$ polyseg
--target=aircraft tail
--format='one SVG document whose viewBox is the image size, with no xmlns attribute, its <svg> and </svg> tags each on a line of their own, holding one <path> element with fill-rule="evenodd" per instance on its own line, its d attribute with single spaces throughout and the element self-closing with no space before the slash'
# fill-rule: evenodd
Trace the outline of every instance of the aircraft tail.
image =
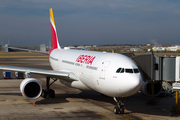
<svg viewBox="0 0 180 120">
<path fill-rule="evenodd" d="M 58 39 L 57 33 L 55 25 L 54 17 L 52 8 L 50 8 L 50 19 L 51 33 L 51 42 L 52 46 L 51 44 L 52 48 L 50 49 L 61 49 L 59 44 Z"/>
</svg>

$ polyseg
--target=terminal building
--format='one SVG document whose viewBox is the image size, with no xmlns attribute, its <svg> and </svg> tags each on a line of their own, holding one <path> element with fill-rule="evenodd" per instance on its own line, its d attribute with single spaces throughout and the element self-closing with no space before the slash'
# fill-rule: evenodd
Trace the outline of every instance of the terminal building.
<svg viewBox="0 0 180 120">
<path fill-rule="evenodd" d="M 174 51 L 180 50 L 180 46 L 176 45 L 177 46 L 165 47 L 153 47 L 152 50 L 155 51 L 166 51 L 164 50 L 168 51 L 171 51 L 176 52 Z M 150 50 L 151 49 L 147 50 L 150 51 Z"/>
<path fill-rule="evenodd" d="M 175 51 L 180 50 L 180 46 L 170 46 L 172 47 L 167 47 L 167 51 Z"/>
</svg>

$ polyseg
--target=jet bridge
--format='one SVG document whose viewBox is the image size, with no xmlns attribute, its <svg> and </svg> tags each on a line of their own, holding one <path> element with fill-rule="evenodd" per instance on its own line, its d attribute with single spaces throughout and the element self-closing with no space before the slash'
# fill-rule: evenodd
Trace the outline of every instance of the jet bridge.
<svg viewBox="0 0 180 120">
<path fill-rule="evenodd" d="M 154 99 L 154 96 L 158 96 L 161 93 L 162 89 L 162 81 L 161 79 L 157 79 L 156 76 L 156 72 L 159 71 L 159 66 L 153 53 L 149 53 L 147 54 L 137 55 L 132 57 L 131 59 L 136 63 L 142 75 L 144 82 L 144 83 L 141 89 L 141 92 L 145 94 L 145 95 L 152 96 L 153 96 Z"/>
<path fill-rule="evenodd" d="M 180 57 L 178 56 L 157 56 L 152 53 L 147 53 L 149 54 L 136 55 L 132 57 L 132 59 L 138 66 L 142 74 L 144 82 L 145 81 L 153 80 L 156 81 L 162 81 L 173 82 L 178 79 L 179 81 L 180 79 L 179 71 L 180 67 L 179 61 Z"/>
<path fill-rule="evenodd" d="M 159 56 L 152 54 L 154 53 L 150 53 L 139 55 L 135 55 L 128 53 L 129 54 L 123 53 L 124 55 L 128 56 L 136 63 L 139 68 L 143 78 L 144 82 L 143 86 L 141 90 L 144 94 L 151 96 L 154 92 L 154 96 L 158 96 L 161 93 L 162 89 L 162 81 L 166 81 L 166 82 L 170 83 L 170 85 L 177 80 L 180 80 L 180 57 L 174 56 Z M 154 86 L 154 90 L 150 89 Z"/>
<path fill-rule="evenodd" d="M 132 57 L 132 60 L 136 63 L 140 70 L 144 81 L 153 80 L 154 78 L 154 73 L 153 75 L 154 71 L 153 73 L 154 69 L 154 63 L 155 65 L 154 58 L 154 54 L 150 53 L 152 54 L 148 54 L 136 55 Z"/>
</svg>

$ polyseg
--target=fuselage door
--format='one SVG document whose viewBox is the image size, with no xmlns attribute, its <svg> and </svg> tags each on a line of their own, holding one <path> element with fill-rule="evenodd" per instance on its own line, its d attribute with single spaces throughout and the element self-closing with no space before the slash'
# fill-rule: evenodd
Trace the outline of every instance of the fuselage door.
<svg viewBox="0 0 180 120">
<path fill-rule="evenodd" d="M 106 71 L 110 63 L 110 61 L 104 61 L 106 62 L 102 62 L 102 65 L 100 73 L 100 77 L 98 78 L 102 79 L 106 79 L 105 78 Z"/>
</svg>

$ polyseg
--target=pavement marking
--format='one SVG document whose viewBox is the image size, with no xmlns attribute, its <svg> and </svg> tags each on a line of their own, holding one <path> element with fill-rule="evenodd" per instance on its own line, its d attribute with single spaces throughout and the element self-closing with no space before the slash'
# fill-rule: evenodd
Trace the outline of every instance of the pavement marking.
<svg viewBox="0 0 180 120">
<path fill-rule="evenodd" d="M 94 102 L 89 100 L 90 99 L 85 99 L 88 101 L 92 103 L 105 109 L 109 111 L 114 113 L 114 111 L 106 107 Z"/>
<path fill-rule="evenodd" d="M 119 120 L 121 118 L 109 118 L 106 120 Z"/>
<path fill-rule="evenodd" d="M 106 115 L 110 115 L 110 113 L 97 113 L 97 115 L 101 115 L 105 116 Z"/>
<path fill-rule="evenodd" d="M 53 108 L 56 109 L 64 109 L 62 108 Z"/>
<path fill-rule="evenodd" d="M 161 117 L 154 116 L 148 115 L 144 115 L 140 113 L 133 113 L 128 110 L 125 108 L 129 114 L 131 114 L 135 116 L 144 116 L 140 118 L 148 119 L 151 118 L 156 118 L 161 119 L 168 120 L 168 119 Z"/>
<path fill-rule="evenodd" d="M 168 119 L 161 117 L 154 116 L 148 115 L 143 115 L 139 113 L 134 113 L 136 114 L 132 113 L 131 112 L 132 115 L 137 116 L 145 116 L 141 118 L 147 118 L 147 119 L 151 118 L 155 118 L 158 119 L 156 118 L 161 119 L 168 120 Z"/>
<path fill-rule="evenodd" d="M 160 117 L 147 115 L 142 115 L 139 113 L 132 113 L 125 108 L 125 111 L 126 109 L 128 113 L 132 115 L 140 117 L 140 119 L 145 119 L 156 118 L 161 119 L 168 120 L 168 119 Z M 114 111 L 113 110 L 99 104 L 92 101 L 88 99 L 84 98 L 86 100 L 94 104 L 107 110 L 113 113 L 114 115 Z M 68 90 L 61 88 L 61 87 L 54 84 L 51 84 L 55 87 L 58 88 L 67 92 L 70 93 L 69 91 L 72 90 L 76 90 L 74 88 L 70 89 L 66 89 Z M 125 119 L 132 120 L 136 118 L 134 118 L 125 116 L 124 114 L 118 114 L 124 117 L 121 119 Z M 96 115 L 110 115 L 110 113 L 99 113 Z M 118 120 L 121 118 L 108 118 L 108 120 Z M 47 82 L 39 78 L 35 78 L 43 82 Z"/>
<path fill-rule="evenodd" d="M 90 99 L 85 99 L 88 101 L 101 107 L 109 111 L 114 113 L 113 110 L 110 109 L 106 107 L 101 105 L 89 100 Z M 68 92 L 69 94 L 70 92 L 68 91 L 72 90 L 76 90 L 72 88 L 73 89 L 68 89 L 68 90 L 61 88 L 61 87 L 54 84 L 51 84 L 54 86 L 61 89 L 62 90 L 64 90 Z M 37 78 L 35 78 L 43 82 L 46 82 L 44 80 Z"/>
<path fill-rule="evenodd" d="M 12 66 L 21 65 L 19 64 L 11 64 L 5 63 L 1 63 L 1 65 L 14 65 Z"/>
</svg>

